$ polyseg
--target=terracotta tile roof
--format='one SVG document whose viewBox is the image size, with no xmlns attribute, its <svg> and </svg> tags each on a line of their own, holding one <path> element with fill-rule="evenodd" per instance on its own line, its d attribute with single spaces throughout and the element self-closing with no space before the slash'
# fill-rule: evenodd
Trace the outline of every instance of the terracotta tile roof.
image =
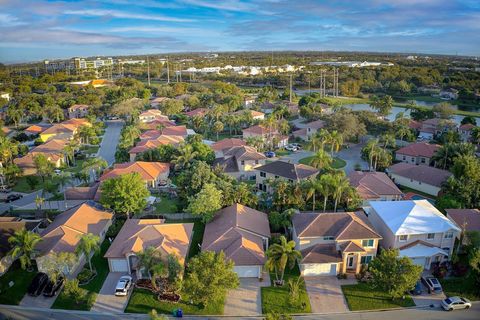
<svg viewBox="0 0 480 320">
<path fill-rule="evenodd" d="M 365 200 L 370 199 L 376 199 L 382 196 L 386 195 L 401 196 L 403 193 L 384 172 L 370 172 L 352 171 L 348 176 L 351 185 L 356 188 L 360 196 Z"/>
<path fill-rule="evenodd" d="M 274 134 L 278 134 L 278 131 L 275 129 L 270 129 L 262 125 L 257 125 L 241 130 L 244 132 L 245 132 L 258 135 Z"/>
<path fill-rule="evenodd" d="M 77 127 L 71 124 L 65 124 L 59 123 L 61 124 L 56 124 L 48 128 L 41 133 L 46 135 L 49 134 L 55 134 L 66 133 L 73 134 L 75 131 Z"/>
<path fill-rule="evenodd" d="M 157 104 L 163 103 L 165 101 L 170 100 L 170 98 L 166 97 L 156 97 L 150 101 L 150 103 Z"/>
<path fill-rule="evenodd" d="M 422 127 L 422 123 L 411 119 L 408 124 L 409 128 L 413 129 L 418 130 Z"/>
<path fill-rule="evenodd" d="M 301 263 L 305 264 L 312 263 L 330 263 L 341 262 L 342 258 L 340 252 L 336 248 L 336 244 L 317 244 L 307 248 L 301 251 L 302 257 Z"/>
<path fill-rule="evenodd" d="M 164 119 L 155 119 L 152 121 L 148 122 L 144 122 L 140 123 L 140 128 L 143 130 L 157 130 L 159 126 L 168 127 L 177 125 L 173 121 Z"/>
<path fill-rule="evenodd" d="M 398 154 L 416 157 L 424 157 L 431 158 L 440 147 L 439 145 L 435 144 L 431 144 L 424 142 L 420 142 L 418 143 L 414 143 L 399 149 L 395 152 Z"/>
<path fill-rule="evenodd" d="M 216 142 L 210 147 L 215 151 L 221 151 L 227 149 L 229 149 L 236 146 L 245 146 L 246 142 L 241 139 L 233 138 L 227 138 Z"/>
<path fill-rule="evenodd" d="M 434 186 L 441 187 L 442 183 L 448 179 L 452 175 L 449 171 L 443 170 L 436 168 L 422 165 L 418 165 L 406 163 L 398 163 L 389 167 L 387 170 L 388 173 L 395 174 L 407 178 Z"/>
<path fill-rule="evenodd" d="M 183 126 L 171 126 L 163 128 L 162 133 L 163 135 L 180 136 L 186 137 L 187 135 L 187 130 L 186 126 L 182 125 Z"/>
<path fill-rule="evenodd" d="M 207 114 L 209 110 L 206 108 L 198 108 L 191 111 L 185 112 L 184 114 L 189 117 L 199 116 L 203 116 Z"/>
<path fill-rule="evenodd" d="M 34 153 L 62 153 L 65 151 L 63 151 L 66 145 L 67 145 L 67 141 L 66 140 L 56 139 L 52 139 L 34 148 L 29 152 Z"/>
<path fill-rule="evenodd" d="M 148 162 L 138 161 L 136 162 L 131 162 L 119 164 L 114 165 L 113 169 L 107 171 L 100 177 L 100 181 L 104 181 L 104 180 L 135 172 L 140 174 L 140 175 L 145 181 L 149 181 L 157 179 L 160 175 L 169 172 L 169 164 L 160 162 Z"/>
<path fill-rule="evenodd" d="M 117 236 L 104 256 L 106 258 L 125 258 L 130 253 L 137 253 L 143 251 L 149 247 L 153 247 L 160 251 L 164 259 L 168 254 L 172 254 L 176 255 L 182 265 L 187 255 L 190 245 L 191 238 L 193 233 L 193 223 L 175 223 L 169 224 L 160 219 L 128 219 L 123 226 Z"/>
<path fill-rule="evenodd" d="M 306 137 L 307 135 L 307 129 L 305 128 L 301 128 L 303 129 L 299 129 L 292 132 L 292 135 L 295 137 L 301 137 L 299 136 Z"/>
<path fill-rule="evenodd" d="M 307 165 L 299 164 L 293 164 L 288 162 L 280 161 L 273 161 L 275 162 L 268 163 L 262 166 L 255 168 L 255 170 L 260 171 L 266 172 L 282 177 L 293 180 L 298 180 L 307 178 L 318 174 L 319 170 L 313 167 Z"/>
<path fill-rule="evenodd" d="M 158 117 L 162 118 L 167 116 L 163 115 L 161 111 L 157 109 L 150 109 L 145 111 L 144 111 L 138 116 L 141 117 Z M 168 117 L 167 118 L 168 120 Z"/>
<path fill-rule="evenodd" d="M 468 231 L 480 231 L 480 209 L 446 209 L 447 216 L 456 223 L 459 227 Z"/>
<path fill-rule="evenodd" d="M 137 145 L 129 150 L 129 154 L 136 154 L 144 152 L 150 150 L 154 149 L 162 145 L 177 145 L 185 141 L 182 136 L 175 136 L 161 135 L 156 138 L 150 139 L 144 139 L 138 142 Z"/>
<path fill-rule="evenodd" d="M 337 240 L 374 239 L 379 239 L 383 238 L 379 235 L 361 212 L 348 212 L 344 213 L 340 212 L 334 213 L 306 213 L 294 214 L 292 222 L 296 233 L 299 238 L 306 237 L 318 237 L 329 236 L 333 237 Z"/>
<path fill-rule="evenodd" d="M 223 172 L 228 173 L 236 173 L 240 171 L 238 164 L 234 157 L 230 157 L 226 158 L 224 157 L 220 157 L 222 158 L 216 158 L 211 166 L 214 167 L 214 168 L 218 166 L 222 168 Z"/>
<path fill-rule="evenodd" d="M 474 125 L 469 123 L 465 124 L 464 124 L 459 127 L 460 130 L 465 131 L 470 131 L 477 126 Z"/>
<path fill-rule="evenodd" d="M 233 114 L 240 115 L 244 114 L 245 112 L 249 112 L 253 118 L 257 117 L 261 117 L 265 115 L 265 113 L 254 110 L 250 110 L 242 109 L 244 110 L 239 110 L 233 113 Z"/>
<path fill-rule="evenodd" d="M 213 220 L 206 225 L 204 235 L 202 246 L 202 251 L 224 251 L 227 257 L 235 262 L 236 265 L 262 265 L 265 261 L 265 254 L 263 248 L 263 238 L 270 238 L 270 232 L 268 219 L 266 214 L 243 205 L 235 204 L 218 211 Z"/>
<path fill-rule="evenodd" d="M 224 151 L 224 156 L 225 158 L 229 157 L 233 157 L 237 159 L 238 161 L 245 160 L 263 160 L 267 158 L 264 154 L 257 152 L 257 151 L 254 147 L 248 146 L 236 146 L 231 148 L 226 151 Z"/>
<path fill-rule="evenodd" d="M 77 128 L 81 126 L 91 126 L 91 124 L 87 119 L 79 118 L 75 118 L 67 120 L 66 120 L 61 123 L 61 124 L 66 125 L 72 125 Z"/>
<path fill-rule="evenodd" d="M 101 232 L 106 229 L 107 225 L 113 217 L 113 214 L 103 210 L 92 202 L 82 204 L 67 210 L 57 216 L 53 222 L 42 232 L 42 241 L 36 246 L 42 256 L 50 252 L 74 252 L 82 235 L 89 233 L 99 236 Z"/>
<path fill-rule="evenodd" d="M 99 187 L 99 183 L 95 183 L 93 186 L 89 187 L 72 187 L 66 188 L 64 193 L 65 195 L 65 199 L 68 200 L 94 200 L 95 195 Z"/>
<path fill-rule="evenodd" d="M 30 126 L 23 131 L 34 134 L 38 134 L 41 133 L 50 127 L 50 125 L 32 125 Z"/>
</svg>

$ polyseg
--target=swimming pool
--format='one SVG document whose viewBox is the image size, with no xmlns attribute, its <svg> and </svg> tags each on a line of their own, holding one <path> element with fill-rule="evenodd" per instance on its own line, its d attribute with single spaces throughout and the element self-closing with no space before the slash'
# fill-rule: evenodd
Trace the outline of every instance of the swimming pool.
<svg viewBox="0 0 480 320">
<path fill-rule="evenodd" d="M 411 200 L 427 200 L 432 204 L 434 205 L 435 204 L 435 200 L 416 194 L 415 194 L 410 197 Z"/>
</svg>

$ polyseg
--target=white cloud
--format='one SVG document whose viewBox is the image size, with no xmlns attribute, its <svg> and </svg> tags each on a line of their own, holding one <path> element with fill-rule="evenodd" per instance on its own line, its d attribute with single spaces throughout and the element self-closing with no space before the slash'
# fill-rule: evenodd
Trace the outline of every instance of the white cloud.
<svg viewBox="0 0 480 320">
<path fill-rule="evenodd" d="M 195 20 L 189 19 L 171 17 L 155 14 L 156 15 L 146 14 L 132 13 L 113 10 L 106 10 L 98 9 L 100 10 L 89 9 L 84 10 L 66 10 L 64 13 L 68 15 L 92 16 L 105 17 L 110 17 L 127 19 L 150 20 L 156 21 L 179 22 L 191 22 Z"/>
</svg>

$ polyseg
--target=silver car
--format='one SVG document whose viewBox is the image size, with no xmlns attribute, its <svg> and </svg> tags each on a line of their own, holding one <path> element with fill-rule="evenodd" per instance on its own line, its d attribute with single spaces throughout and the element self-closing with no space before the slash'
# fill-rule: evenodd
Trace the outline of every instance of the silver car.
<svg viewBox="0 0 480 320">
<path fill-rule="evenodd" d="M 454 296 L 455 297 L 450 297 L 443 300 L 442 299 L 441 305 L 444 310 L 449 311 L 460 309 L 468 309 L 472 306 L 471 302 L 467 299 L 462 297 Z"/>
<path fill-rule="evenodd" d="M 427 287 L 429 293 L 434 294 L 439 294 L 443 292 L 440 282 L 434 277 L 430 276 L 426 276 L 421 278 L 422 283 Z"/>
<path fill-rule="evenodd" d="M 128 290 L 131 288 L 132 284 L 132 277 L 128 276 L 122 276 L 118 281 L 116 285 L 115 292 L 115 296 L 125 296 L 128 294 Z"/>
</svg>

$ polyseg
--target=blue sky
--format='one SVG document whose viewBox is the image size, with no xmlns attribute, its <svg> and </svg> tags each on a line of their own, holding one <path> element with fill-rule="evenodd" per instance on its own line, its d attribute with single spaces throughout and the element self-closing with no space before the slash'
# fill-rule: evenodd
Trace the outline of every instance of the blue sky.
<svg viewBox="0 0 480 320">
<path fill-rule="evenodd" d="M 436 53 L 470 55 L 480 55 L 480 0 L 392 0 L 388 1 L 372 0 L 347 1 L 293 0 L 172 0 L 165 1 L 141 0 L 50 1 L 43 0 L 0 0 L 0 62 L 12 62 L 99 55 L 120 55 L 190 51 L 287 50 L 329 50 Z"/>
</svg>

